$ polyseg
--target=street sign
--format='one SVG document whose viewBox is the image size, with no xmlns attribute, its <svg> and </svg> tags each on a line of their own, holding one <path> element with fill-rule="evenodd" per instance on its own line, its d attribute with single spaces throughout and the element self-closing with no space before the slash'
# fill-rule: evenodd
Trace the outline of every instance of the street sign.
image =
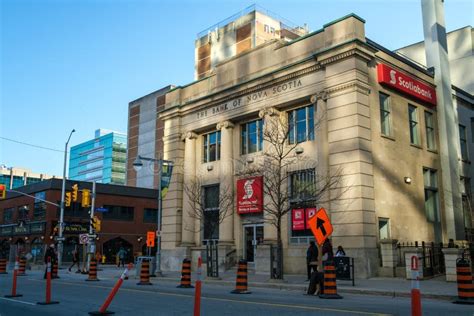
<svg viewBox="0 0 474 316">
<path fill-rule="evenodd" d="M 80 244 L 87 244 L 89 240 L 88 234 L 80 234 L 79 236 L 79 240 Z"/>
<path fill-rule="evenodd" d="M 327 238 L 332 234 L 333 228 L 325 209 L 323 207 L 317 211 L 315 215 L 309 219 L 309 225 L 312 232 L 318 244 L 318 245 L 322 245 Z"/>
<path fill-rule="evenodd" d="M 91 238 L 97 238 L 97 234 L 89 234 L 88 237 Z"/>
<path fill-rule="evenodd" d="M 65 241 L 65 237 L 55 237 L 55 240 L 58 241 Z"/>
<path fill-rule="evenodd" d="M 155 245 L 155 241 L 156 235 L 154 231 L 148 231 L 147 234 L 147 239 L 146 241 L 147 247 L 154 247 Z"/>
<path fill-rule="evenodd" d="M 94 211 L 99 212 L 108 212 L 108 209 L 103 207 L 99 207 L 94 209 L 96 210 Z"/>
</svg>

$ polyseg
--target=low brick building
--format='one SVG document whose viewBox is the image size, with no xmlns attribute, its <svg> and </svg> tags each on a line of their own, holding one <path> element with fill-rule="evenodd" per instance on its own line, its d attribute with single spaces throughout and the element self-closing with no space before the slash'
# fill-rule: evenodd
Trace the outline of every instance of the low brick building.
<svg viewBox="0 0 474 316">
<path fill-rule="evenodd" d="M 60 211 L 59 207 L 41 201 L 40 198 L 60 205 L 62 180 L 56 179 L 51 179 L 15 189 L 31 196 L 27 196 L 13 192 L 8 192 L 5 200 L 0 200 L 0 253 L 10 257 L 20 254 L 31 254 L 33 262 L 41 262 L 45 247 L 49 244 L 55 242 L 58 232 L 58 224 Z M 141 254 L 145 249 L 146 231 L 156 231 L 157 211 L 157 190 L 97 183 L 95 207 L 107 210 L 95 213 L 102 221 L 101 228 L 96 241 L 98 251 L 106 256 L 107 263 L 114 263 L 117 251 L 122 247 L 126 249 L 130 260 L 135 256 Z M 81 207 L 81 191 L 79 195 L 77 202 L 72 202 L 70 207 L 65 207 L 64 218 L 65 225 L 64 234 L 65 239 L 64 254 L 64 261 L 70 261 L 72 249 L 79 244 L 79 235 L 89 231 L 90 213 L 90 207 L 85 208 Z M 73 184 L 78 184 L 80 191 L 84 189 L 92 189 L 92 182 L 68 181 L 66 185 L 66 191 L 70 191 Z"/>
</svg>

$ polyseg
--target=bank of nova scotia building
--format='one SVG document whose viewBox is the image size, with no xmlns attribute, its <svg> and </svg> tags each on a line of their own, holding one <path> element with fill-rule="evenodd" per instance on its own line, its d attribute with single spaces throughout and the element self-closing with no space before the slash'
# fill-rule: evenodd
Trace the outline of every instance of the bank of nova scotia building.
<svg viewBox="0 0 474 316">
<path fill-rule="evenodd" d="M 257 167 L 270 147 L 263 135 L 268 122 L 281 119 L 289 125 L 286 146 L 293 146 L 295 163 L 284 170 L 291 193 L 286 205 L 289 210 L 282 218 L 284 273 L 305 273 L 307 244 L 314 238 L 306 222 L 314 208 L 325 207 L 334 229 L 331 239 L 334 246 L 343 245 L 347 255 L 355 259 L 356 277 L 377 276 L 381 263 L 379 248 L 382 240 L 441 242 L 466 240 L 466 231 L 472 227 L 471 211 L 463 208 L 463 198 L 470 185 L 469 145 L 472 141 L 470 127 L 456 135 L 457 170 L 451 175 L 457 177 L 458 187 L 445 190 L 441 155 L 444 149 L 440 134 L 440 107 L 433 73 L 367 38 L 364 19 L 352 14 L 324 25 L 321 29 L 313 32 L 298 28 L 287 34 L 272 19 L 256 10 L 200 37 L 196 42 L 196 81 L 184 86 L 170 86 L 130 103 L 127 177 L 128 185 L 157 185 L 156 174 L 149 171 L 134 172 L 131 164 L 138 154 L 173 161 L 174 167 L 170 187 L 162 203 L 162 270 L 180 271 L 183 258 L 191 258 L 194 265 L 209 240 L 218 241 L 220 269 L 230 269 L 239 258 L 247 259 L 259 274 L 270 271 L 270 248 L 277 241 L 277 230 L 267 219 L 268 196 L 260 190 L 267 179 L 257 174 L 246 176 L 243 169 Z M 306 183 L 334 175 L 340 178 L 315 205 L 290 197 L 299 194 L 295 183 Z M 451 92 L 453 103 L 467 117 L 474 116 L 472 95 L 454 87 Z M 231 214 L 220 220 L 214 215 L 221 207 L 219 197 L 224 186 L 232 196 Z M 200 206 L 195 205 L 185 189 L 190 182 L 202 185 Z M 201 206 L 208 212 L 199 218 L 191 215 Z M 217 229 L 208 230 L 205 221 L 217 221 Z M 231 51 L 229 57 L 219 60 L 219 51 Z M 224 48 L 227 36 L 234 41 Z M 245 204 L 252 197 L 256 204 Z"/>
</svg>

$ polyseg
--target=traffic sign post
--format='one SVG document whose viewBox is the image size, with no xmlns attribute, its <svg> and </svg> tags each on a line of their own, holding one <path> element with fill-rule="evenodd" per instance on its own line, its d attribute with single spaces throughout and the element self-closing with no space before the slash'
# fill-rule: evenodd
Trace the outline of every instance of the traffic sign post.
<svg viewBox="0 0 474 316">
<path fill-rule="evenodd" d="M 87 244 L 89 240 L 88 235 L 86 234 L 80 234 L 79 236 L 79 240 L 80 244 Z"/>
<path fill-rule="evenodd" d="M 146 243 L 148 248 L 149 247 L 151 248 L 155 246 L 155 241 L 156 235 L 154 231 L 148 231 L 147 234 L 147 238 Z"/>
<path fill-rule="evenodd" d="M 329 218 L 325 209 L 321 207 L 315 214 L 315 215 L 308 219 L 308 223 L 317 243 L 321 246 L 324 242 L 333 232 L 333 228 Z"/>
<path fill-rule="evenodd" d="M 421 294 L 419 284 L 419 258 L 416 256 L 412 256 L 411 259 L 412 285 L 411 283 L 412 290 L 411 288 L 411 302 L 412 316 L 420 316 L 422 315 L 421 304 Z"/>
</svg>

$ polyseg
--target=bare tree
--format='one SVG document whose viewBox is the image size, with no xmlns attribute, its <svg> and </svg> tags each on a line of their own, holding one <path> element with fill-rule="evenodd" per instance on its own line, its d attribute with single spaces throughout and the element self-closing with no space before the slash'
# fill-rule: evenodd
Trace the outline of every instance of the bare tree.
<svg viewBox="0 0 474 316">
<path fill-rule="evenodd" d="M 297 141 L 298 135 L 293 134 L 293 126 L 288 121 L 286 113 L 279 113 L 271 108 L 262 113 L 261 117 L 265 117 L 265 123 L 263 131 L 264 149 L 261 157 L 251 166 L 242 161 L 241 166 L 237 172 L 238 176 L 263 176 L 263 191 L 265 198 L 264 207 L 264 221 L 274 226 L 277 233 L 277 252 L 276 257 L 277 267 L 277 274 L 272 273 L 272 278 L 283 279 L 283 263 L 282 220 L 294 206 L 301 206 L 306 207 L 315 206 L 319 203 L 330 201 L 330 191 L 338 187 L 341 177 L 340 169 L 324 174 L 317 174 L 318 166 L 318 161 L 309 157 L 301 157 L 297 149 L 300 145 Z M 293 171 L 314 170 L 313 176 L 300 178 L 291 176 Z M 321 118 L 314 125 L 313 133 L 318 129 Z"/>
<path fill-rule="evenodd" d="M 196 232 L 203 231 L 212 239 L 218 228 L 225 218 L 233 215 L 233 210 L 234 200 L 232 188 L 227 187 L 222 184 L 210 187 L 203 184 L 200 177 L 196 177 L 184 185 L 184 192 L 188 198 L 190 207 L 187 216 L 199 221 L 202 224 L 192 229 L 188 227 L 184 227 L 185 230 Z M 207 202 L 205 195 L 206 190 L 215 190 L 215 192 L 210 192 Z"/>
</svg>

